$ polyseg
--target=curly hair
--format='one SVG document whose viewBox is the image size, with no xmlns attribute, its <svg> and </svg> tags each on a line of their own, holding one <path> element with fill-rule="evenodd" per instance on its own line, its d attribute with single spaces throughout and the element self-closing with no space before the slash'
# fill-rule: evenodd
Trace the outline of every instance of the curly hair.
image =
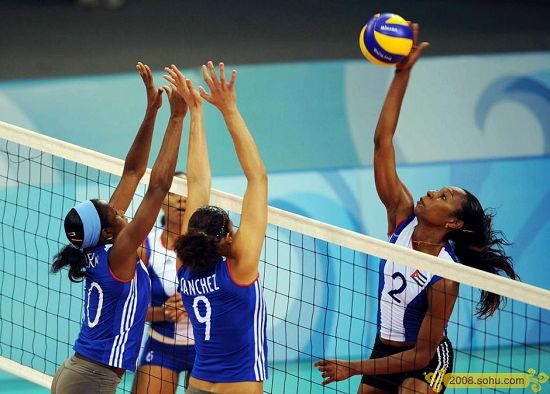
<svg viewBox="0 0 550 394">
<path fill-rule="evenodd" d="M 206 206 L 198 209 L 190 218 L 188 232 L 177 239 L 174 246 L 176 252 L 181 261 L 183 266 L 193 271 L 202 271 L 206 270 L 217 262 L 221 256 L 219 249 L 220 240 L 224 238 L 229 232 L 230 219 L 227 213 L 223 209 L 213 206 Z"/>
</svg>

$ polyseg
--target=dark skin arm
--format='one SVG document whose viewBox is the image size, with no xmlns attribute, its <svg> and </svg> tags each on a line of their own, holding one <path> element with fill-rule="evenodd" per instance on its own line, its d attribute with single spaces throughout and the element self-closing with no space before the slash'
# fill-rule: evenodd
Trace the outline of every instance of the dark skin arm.
<svg viewBox="0 0 550 394">
<path fill-rule="evenodd" d="M 122 280 L 129 280 L 133 278 L 136 268 L 136 258 L 138 249 L 154 224 L 158 215 L 163 201 L 171 186 L 175 170 L 182 131 L 184 117 L 187 111 L 187 107 L 183 99 L 178 95 L 173 93 L 171 88 L 163 87 L 169 98 L 171 109 L 171 114 L 159 153 L 152 169 L 149 185 L 144 197 L 136 212 L 134 219 L 121 230 L 116 239 L 109 256 L 109 263 L 112 271 L 116 277 Z"/>
<path fill-rule="evenodd" d="M 162 90 L 155 87 L 150 67 L 139 62 L 136 67 L 143 81 L 146 88 L 147 98 L 147 104 L 145 116 L 132 145 L 125 159 L 123 173 L 117 186 L 110 199 L 109 204 L 115 209 L 124 213 L 127 209 L 133 197 L 138 184 L 146 171 L 154 126 L 158 110 L 162 104 Z"/>
<path fill-rule="evenodd" d="M 342 380 L 358 374 L 363 375 L 391 374 L 418 370 L 426 367 L 432 358 L 444 334 L 444 330 L 452 313 L 458 292 L 459 287 L 458 283 L 447 279 L 441 279 L 428 289 L 427 293 L 428 303 L 428 309 L 419 331 L 416 344 L 414 348 L 383 358 L 356 361 L 336 360 L 322 360 L 314 364 L 322 373 L 323 385 Z"/>
<path fill-rule="evenodd" d="M 409 56 L 396 66 L 395 74 L 385 99 L 375 131 L 374 142 L 374 169 L 376 188 L 380 199 L 386 208 L 388 221 L 388 233 L 392 232 L 398 224 L 412 214 L 414 206 L 412 195 L 398 176 L 396 169 L 395 151 L 393 139 L 397 126 L 403 100 L 408 84 L 412 68 L 422 53 L 430 45 L 424 42 L 417 46 L 418 24 L 412 24 L 414 40 L 414 46 Z"/>
<path fill-rule="evenodd" d="M 174 64 L 170 67 L 165 69 L 168 75 L 163 76 L 176 90 L 179 95 L 185 100 L 189 107 L 191 112 L 190 133 L 188 147 L 187 170 L 187 183 L 188 193 L 185 212 L 182 221 L 182 225 L 181 234 L 186 234 L 189 221 L 193 213 L 200 207 L 208 204 L 210 199 L 211 181 L 211 174 L 205 130 L 202 103 L 202 97 L 194 87 L 191 81 L 185 77 Z M 181 261 L 178 257 L 177 262 L 177 269 L 181 268 Z"/>
<path fill-rule="evenodd" d="M 411 53 L 400 63 L 396 66 L 395 74 L 385 99 L 375 132 L 374 141 L 374 168 L 376 188 L 380 199 L 386 208 L 388 221 L 388 233 L 392 232 L 399 223 L 413 213 L 414 203 L 411 193 L 397 174 L 393 139 L 397 126 L 401 108 L 412 68 L 422 53 L 429 45 L 426 41 L 417 46 L 418 24 L 412 24 L 414 45 Z M 348 361 L 344 360 L 322 360 L 316 363 L 324 378 L 323 385 L 333 382 L 343 380 L 357 374 L 385 374 L 416 370 L 428 364 L 442 337 L 445 326 L 451 314 L 458 288 L 454 291 L 446 279 L 441 279 L 428 292 L 428 310 L 421 326 L 415 348 L 391 356 L 373 360 Z M 441 287 L 448 292 L 443 295 Z"/>
</svg>

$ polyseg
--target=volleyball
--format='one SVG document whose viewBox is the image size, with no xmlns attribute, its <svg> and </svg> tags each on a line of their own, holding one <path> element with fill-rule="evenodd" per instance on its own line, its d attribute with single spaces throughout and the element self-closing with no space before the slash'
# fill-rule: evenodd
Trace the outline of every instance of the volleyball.
<svg viewBox="0 0 550 394">
<path fill-rule="evenodd" d="M 410 53 L 413 43 L 413 33 L 407 21 L 399 15 L 391 13 L 378 13 L 369 19 L 361 31 L 359 38 L 359 45 L 364 56 L 373 63 L 380 66 L 387 66 L 398 63 Z"/>
</svg>

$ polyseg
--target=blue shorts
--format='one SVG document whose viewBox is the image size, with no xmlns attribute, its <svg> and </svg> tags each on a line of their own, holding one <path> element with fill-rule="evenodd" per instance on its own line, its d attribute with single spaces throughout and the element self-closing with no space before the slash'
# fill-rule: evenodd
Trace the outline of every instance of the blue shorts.
<svg viewBox="0 0 550 394">
<path fill-rule="evenodd" d="M 195 353 L 195 345 L 179 345 L 165 344 L 155 340 L 149 336 L 144 347 L 140 364 L 140 366 L 145 365 L 157 365 L 171 370 L 180 374 L 183 371 L 191 371 L 194 363 L 196 351 Z"/>
</svg>

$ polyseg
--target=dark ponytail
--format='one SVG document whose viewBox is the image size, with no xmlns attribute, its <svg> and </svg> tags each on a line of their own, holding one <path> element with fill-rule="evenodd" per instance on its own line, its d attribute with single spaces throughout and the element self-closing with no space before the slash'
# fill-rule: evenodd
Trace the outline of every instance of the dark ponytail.
<svg viewBox="0 0 550 394">
<path fill-rule="evenodd" d="M 87 261 L 85 251 L 82 247 L 84 236 L 84 229 L 82 221 L 76 210 L 73 207 L 66 216 L 64 222 L 65 233 L 71 244 L 64 247 L 54 257 L 51 269 L 51 273 L 56 273 L 68 265 L 69 268 L 68 277 L 73 282 L 81 282 L 86 276 Z M 104 223 L 102 210 L 98 199 L 91 200 L 98 212 L 101 223 L 101 228 L 104 228 Z"/>
<path fill-rule="evenodd" d="M 69 279 L 73 282 L 81 282 L 86 275 L 86 257 L 84 252 L 81 248 L 83 240 L 83 226 L 82 221 L 76 210 L 74 208 L 69 211 L 65 218 L 64 224 L 65 232 L 71 244 L 66 246 L 55 255 L 51 269 L 51 273 L 56 273 L 66 266 L 69 266 Z"/>
<path fill-rule="evenodd" d="M 229 232 L 229 224 L 230 220 L 227 212 L 217 207 L 210 206 L 200 208 L 194 212 L 189 221 L 189 229 L 187 233 L 176 240 L 174 248 L 184 267 L 196 272 L 204 271 L 211 267 L 220 259 L 221 255 L 219 248 L 220 240 L 226 236 Z"/>
<path fill-rule="evenodd" d="M 484 211 L 478 199 L 468 191 L 464 190 L 466 194 L 461 210 L 455 213 L 458 219 L 464 221 L 464 226 L 450 233 L 448 238 L 453 244 L 455 253 L 462 264 L 488 272 L 499 275 L 503 273 L 511 279 L 517 280 L 519 277 L 514 270 L 511 257 L 506 254 L 504 247 L 509 244 L 502 232 L 493 230 L 492 225 L 493 213 Z M 493 293 L 482 290 L 480 300 L 477 307 L 476 314 L 479 318 L 491 317 L 501 304 L 501 296 Z"/>
<path fill-rule="evenodd" d="M 73 282 L 81 282 L 86 276 L 86 257 L 83 251 L 72 245 L 66 245 L 55 257 L 51 269 L 51 273 L 56 273 L 66 266 L 69 266 L 68 278 Z"/>
</svg>

